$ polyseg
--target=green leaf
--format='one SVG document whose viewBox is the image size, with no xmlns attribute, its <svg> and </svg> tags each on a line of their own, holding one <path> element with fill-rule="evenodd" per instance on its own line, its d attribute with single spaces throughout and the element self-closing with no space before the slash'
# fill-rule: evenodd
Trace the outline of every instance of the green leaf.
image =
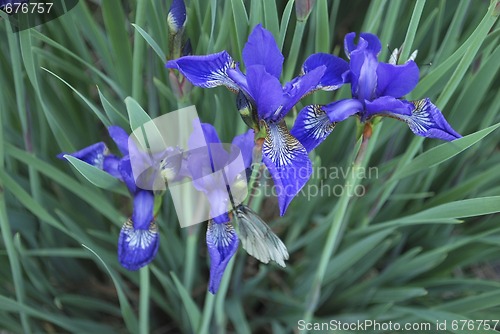
<svg viewBox="0 0 500 334">
<path fill-rule="evenodd" d="M 246 11 L 245 6 L 242 0 L 231 0 L 232 7 L 233 11 L 233 15 L 236 33 L 236 37 L 237 45 L 238 50 L 242 50 L 244 44 L 247 38 L 246 34 L 248 27 L 248 16 Z"/>
<path fill-rule="evenodd" d="M 151 118 L 149 116 L 136 101 L 131 97 L 126 97 L 125 102 L 128 113 L 130 125 L 132 131 L 141 127 L 146 123 L 151 122 Z"/>
<path fill-rule="evenodd" d="M 410 163 L 404 166 L 396 171 L 393 180 L 397 180 L 414 174 L 437 165 L 453 157 L 481 140 L 500 127 L 500 122 L 487 128 L 453 141 L 442 144 L 425 152 L 417 157 Z"/>
<path fill-rule="evenodd" d="M 443 204 L 404 218 L 402 221 L 407 220 L 436 219 L 436 220 L 471 217 L 496 213 L 500 212 L 500 196 L 494 196 L 492 197 L 486 197 L 462 200 Z"/>
<path fill-rule="evenodd" d="M 99 88 L 98 86 L 97 88 L 101 102 L 102 105 L 107 116 L 110 120 L 113 125 L 119 125 L 123 127 L 127 124 L 128 126 L 128 121 L 126 117 L 115 108 L 106 98 Z"/>
<path fill-rule="evenodd" d="M 107 126 L 111 125 L 110 122 L 104 114 L 87 98 L 66 81 L 60 77 L 56 74 L 47 69 L 42 67 L 42 69 L 53 75 L 55 77 L 61 81 L 77 94 L 89 107 L 105 126 Z"/>
<path fill-rule="evenodd" d="M 193 330 L 197 329 L 201 319 L 201 313 L 194 300 L 191 298 L 189 293 L 184 287 L 174 272 L 170 272 L 171 276 L 177 288 L 179 294 L 183 303 L 191 325 L 191 327 Z"/>
<path fill-rule="evenodd" d="M 288 28 L 288 26 L 290 19 L 291 13 L 293 9 L 294 5 L 294 0 L 290 0 L 287 4 L 281 18 L 281 22 L 280 26 L 279 35 L 277 43 L 280 50 L 283 51 L 283 46 Z"/>
<path fill-rule="evenodd" d="M 106 172 L 98 168 L 67 154 L 63 156 L 67 160 L 90 182 L 100 188 L 109 189 L 117 187 L 121 182 Z"/>
<path fill-rule="evenodd" d="M 121 313 L 128 330 L 132 333 L 138 333 L 138 321 L 132 309 L 130 304 L 127 299 L 122 287 L 123 283 L 114 273 L 97 253 L 86 245 L 82 244 L 82 246 L 94 254 L 99 261 L 98 261 L 104 268 L 111 278 L 117 293 L 120 304 Z"/>
<path fill-rule="evenodd" d="M 155 52 L 160 58 L 162 62 L 166 62 L 166 55 L 158 44 L 147 32 L 137 25 L 136 24 L 132 24 L 132 25 L 140 34 L 152 48 Z"/>
</svg>

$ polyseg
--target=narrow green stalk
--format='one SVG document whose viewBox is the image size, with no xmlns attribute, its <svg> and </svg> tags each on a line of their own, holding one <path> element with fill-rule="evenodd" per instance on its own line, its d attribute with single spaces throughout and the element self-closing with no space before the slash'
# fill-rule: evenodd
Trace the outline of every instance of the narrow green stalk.
<svg viewBox="0 0 500 334">
<path fill-rule="evenodd" d="M 236 262 L 237 252 L 229 262 L 227 266 L 218 291 L 215 297 L 215 314 L 217 326 L 217 333 L 221 333 L 224 332 L 225 328 L 226 313 L 224 309 L 225 302 L 228 289 L 231 278 L 233 271 L 234 263 Z"/>
<path fill-rule="evenodd" d="M 401 51 L 401 55 L 399 59 L 399 63 L 403 63 L 407 61 L 411 52 L 413 46 L 413 42 L 415 37 L 418 26 L 426 0 L 417 0 L 414 9 L 409 25 L 405 39 L 403 43 L 403 46 Z"/>
<path fill-rule="evenodd" d="M 294 74 L 297 63 L 298 55 L 302 45 L 304 32 L 307 20 L 303 21 L 297 21 L 293 37 L 291 48 L 288 56 L 286 60 L 286 67 L 284 73 L 284 82 L 290 81 Z"/>
<path fill-rule="evenodd" d="M 150 272 L 148 266 L 146 266 L 140 269 L 140 288 L 139 311 L 139 333 L 144 334 L 149 333 L 149 311 L 150 289 Z"/>
<path fill-rule="evenodd" d="M 332 220 L 325 244 L 322 251 L 318 267 L 314 277 L 312 285 L 306 300 L 304 316 L 301 318 L 307 323 L 311 322 L 313 316 L 318 304 L 322 285 L 328 264 L 338 245 L 340 232 L 342 227 L 346 222 L 344 220 L 350 200 L 353 196 L 355 188 L 361 180 L 359 171 L 366 165 L 367 160 L 368 144 L 372 135 L 371 123 L 366 123 L 363 134 L 362 141 L 345 182 L 344 190 L 338 203 L 325 220 Z"/>
<path fill-rule="evenodd" d="M 185 253 L 186 253 L 185 267 L 183 280 L 183 284 L 187 291 L 191 291 L 193 284 L 194 280 L 195 268 L 195 259 L 197 254 L 198 234 L 198 226 L 193 226 L 187 227 L 188 231 L 188 236 L 187 236 Z"/>
<path fill-rule="evenodd" d="M 132 75 L 132 96 L 140 105 L 141 103 L 144 83 L 142 78 L 143 76 L 144 52 L 144 39 L 140 35 L 139 31 L 135 28 L 134 37 L 133 64 Z M 144 26 L 147 1 L 138 1 L 135 22 L 140 28 Z"/>
<path fill-rule="evenodd" d="M 209 328 L 212 317 L 216 298 L 213 294 L 208 291 L 206 293 L 205 302 L 203 310 L 203 316 L 201 320 L 201 323 L 197 332 L 197 333 L 202 334 L 210 333 L 209 332 Z"/>
</svg>

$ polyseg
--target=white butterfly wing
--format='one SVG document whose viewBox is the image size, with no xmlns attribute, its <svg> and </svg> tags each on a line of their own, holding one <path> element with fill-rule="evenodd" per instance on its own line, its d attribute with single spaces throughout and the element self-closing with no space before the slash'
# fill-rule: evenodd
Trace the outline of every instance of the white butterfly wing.
<svg viewBox="0 0 500 334">
<path fill-rule="evenodd" d="M 275 261 L 279 266 L 286 267 L 285 262 L 289 257 L 289 255 L 285 245 L 258 215 L 249 208 L 245 206 L 241 206 L 236 209 L 236 213 L 238 220 L 239 231 L 238 235 L 242 243 L 242 247 L 246 250 L 248 254 L 254 257 L 260 261 L 267 264 L 270 260 Z"/>
</svg>

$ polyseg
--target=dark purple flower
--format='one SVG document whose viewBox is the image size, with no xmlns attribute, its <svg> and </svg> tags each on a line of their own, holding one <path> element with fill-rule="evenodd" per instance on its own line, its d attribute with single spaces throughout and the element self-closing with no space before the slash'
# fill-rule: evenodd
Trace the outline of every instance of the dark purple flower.
<svg viewBox="0 0 500 334">
<path fill-rule="evenodd" d="M 249 113 L 244 119 L 246 123 L 250 125 L 258 132 L 263 125 L 265 132 L 265 138 L 262 149 L 263 159 L 274 180 L 277 191 L 281 215 L 283 215 L 292 199 L 307 182 L 312 172 L 312 164 L 304 147 L 295 137 L 291 135 L 283 119 L 297 102 L 307 94 L 326 85 L 322 80 L 326 69 L 330 68 L 329 75 L 334 82 L 342 82 L 342 74 L 349 68 L 344 60 L 345 68 L 332 64 L 317 66 L 301 76 L 282 86 L 279 80 L 282 71 L 283 57 L 271 33 L 258 24 L 250 35 L 242 53 L 246 69 L 246 75 L 239 70 L 238 65 L 226 51 L 205 56 L 187 56 L 167 62 L 167 67 L 177 69 L 190 81 L 197 86 L 208 88 L 223 85 L 232 90 L 240 93 L 238 100 L 240 112 L 244 109 Z M 337 77 L 333 79 L 335 70 Z"/>
<path fill-rule="evenodd" d="M 349 70 L 342 75 L 343 81 L 351 83 L 352 98 L 334 102 L 325 106 L 306 106 L 300 113 L 291 131 L 294 136 L 310 151 L 320 144 L 332 130 L 334 125 L 352 115 L 356 115 L 364 122 L 375 116 L 386 116 L 405 121 L 416 135 L 447 140 L 452 140 L 462 137 L 446 121 L 438 108 L 428 98 L 416 101 L 407 101 L 401 98 L 412 91 L 418 83 L 419 77 L 419 70 L 415 62 L 411 59 L 401 65 L 379 62 L 378 55 L 381 49 L 381 44 L 377 36 L 367 33 L 361 33 L 357 44 L 354 43 L 355 33 L 348 33 L 345 38 L 345 52 L 350 59 Z M 330 64 L 337 58 L 332 55 L 313 55 L 306 62 L 304 67 L 305 73 L 325 64 Z M 328 87 L 340 84 L 325 75 L 322 80 L 321 84 Z"/>
<path fill-rule="evenodd" d="M 136 270 L 144 266 L 153 260 L 157 252 L 159 244 L 159 239 L 157 231 L 157 226 L 154 220 L 153 212 L 154 208 L 154 192 L 142 189 L 137 186 L 133 176 L 129 155 L 128 140 L 128 135 L 121 127 L 115 126 L 109 126 L 107 131 L 124 157 L 120 158 L 110 153 L 105 144 L 101 142 L 93 145 L 71 154 L 70 155 L 96 167 L 106 172 L 124 182 L 133 198 L 133 210 L 132 217 L 123 226 L 120 232 L 118 243 L 118 258 L 121 265 L 127 269 L 132 270 Z M 64 153 L 57 156 L 63 160 Z"/>
</svg>

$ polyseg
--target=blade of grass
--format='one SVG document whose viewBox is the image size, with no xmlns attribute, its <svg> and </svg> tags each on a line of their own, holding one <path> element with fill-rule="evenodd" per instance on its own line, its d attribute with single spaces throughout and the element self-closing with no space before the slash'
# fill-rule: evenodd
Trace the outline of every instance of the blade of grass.
<svg viewBox="0 0 500 334">
<path fill-rule="evenodd" d="M 132 64 L 132 97 L 141 104 L 144 84 L 143 74 L 144 52 L 144 39 L 140 38 L 140 32 L 137 28 L 134 33 L 134 42 Z M 146 13 L 148 1 L 137 1 L 135 23 L 138 27 L 143 26 L 146 18 Z"/>
<path fill-rule="evenodd" d="M 138 330 L 138 321 L 132 309 L 130 304 L 127 299 L 125 293 L 123 292 L 122 285 L 121 281 L 119 281 L 114 272 L 112 272 L 108 266 L 97 253 L 86 245 L 82 244 L 82 246 L 93 254 L 99 260 L 98 263 L 100 263 L 111 278 L 117 293 L 120 305 L 121 313 L 126 326 L 130 333 L 140 333 Z"/>
<path fill-rule="evenodd" d="M 405 63 L 408 59 L 412 51 L 413 43 L 417 30 L 426 0 L 417 0 L 415 4 L 414 10 L 407 31 L 401 52 L 399 60 L 399 64 Z"/>
</svg>

